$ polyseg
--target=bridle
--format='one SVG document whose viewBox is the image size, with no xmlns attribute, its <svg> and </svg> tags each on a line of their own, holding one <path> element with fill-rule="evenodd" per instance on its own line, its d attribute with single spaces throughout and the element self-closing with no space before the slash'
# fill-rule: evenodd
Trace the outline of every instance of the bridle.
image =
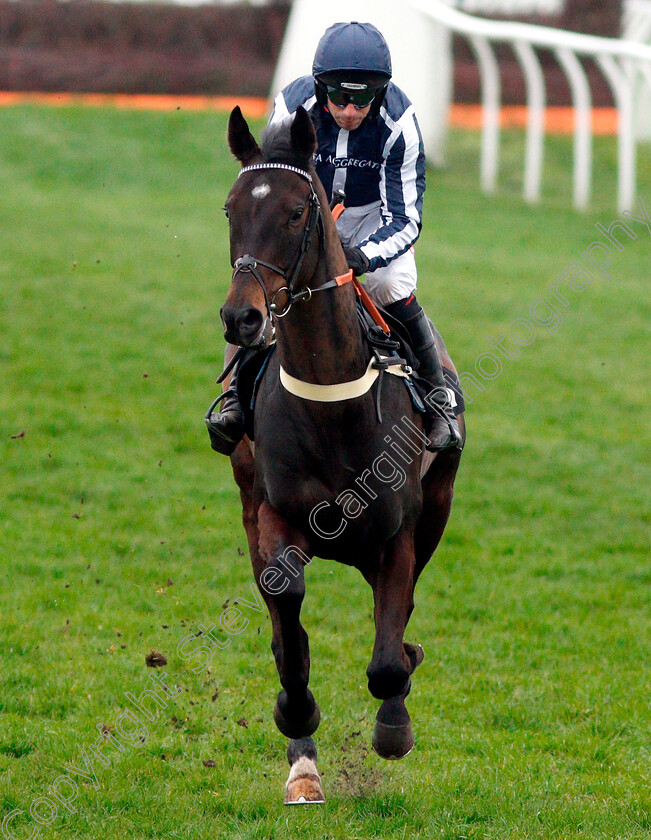
<svg viewBox="0 0 651 840">
<path fill-rule="evenodd" d="M 264 297 L 267 313 L 261 332 L 265 330 L 273 314 L 277 319 L 286 316 L 295 302 L 310 301 L 314 293 L 343 286 L 352 282 L 356 295 L 375 322 L 387 336 L 391 330 L 366 291 L 350 269 L 341 275 L 335 276 L 315 288 L 307 287 L 297 292 L 293 290 L 314 232 L 318 228 L 319 234 L 319 247 L 323 250 L 325 238 L 321 205 L 315 190 L 311 175 L 302 169 L 287 164 L 270 162 L 249 165 L 241 168 L 238 178 L 243 174 L 252 171 L 273 169 L 293 172 L 308 182 L 310 191 L 308 216 L 300 245 L 292 266 L 286 270 L 278 266 L 249 254 L 239 257 L 233 264 L 232 283 L 239 274 L 249 273 L 254 277 L 261 289 Z M 276 291 L 270 300 L 258 266 L 262 266 L 283 277 L 287 284 Z M 283 292 L 287 294 L 287 303 L 280 312 L 275 298 Z"/>
<path fill-rule="evenodd" d="M 324 233 L 320 202 L 315 190 L 311 175 L 300 168 L 281 163 L 259 163 L 242 167 L 237 178 L 250 171 L 274 169 L 293 172 L 308 182 L 310 190 L 308 214 L 300 245 L 293 262 L 287 270 L 249 254 L 243 255 L 234 261 L 232 281 L 241 273 L 251 273 L 260 286 L 264 296 L 268 317 L 272 314 L 279 319 L 286 316 L 294 303 L 309 300 L 314 292 L 337 287 L 353 279 L 350 273 L 337 277 L 314 289 L 308 288 L 295 292 L 295 285 L 305 257 L 311 243 L 314 232 L 318 227 L 320 247 L 323 247 Z M 276 291 L 270 301 L 263 279 L 258 270 L 258 265 L 267 268 L 282 277 L 287 283 Z M 280 311 L 275 297 L 284 292 L 287 297 L 287 304 Z"/>
<path fill-rule="evenodd" d="M 281 318 L 287 315 L 294 303 L 310 300 L 315 292 L 336 288 L 351 283 L 370 316 L 386 335 L 390 334 L 390 329 L 363 287 L 350 269 L 342 275 L 333 277 L 314 289 L 307 287 L 297 292 L 293 290 L 316 228 L 319 232 L 319 247 L 323 249 L 325 236 L 320 203 L 314 187 L 311 175 L 303 170 L 287 164 L 270 162 L 249 165 L 242 168 L 238 176 L 252 171 L 274 169 L 291 171 L 308 182 L 310 191 L 308 215 L 299 249 L 290 268 L 285 269 L 249 254 L 245 254 L 234 261 L 232 283 L 241 274 L 250 273 L 258 283 L 264 295 L 267 313 L 261 334 L 273 316 Z M 381 370 L 405 377 L 404 365 L 390 365 L 375 352 L 363 377 L 353 381 L 331 386 L 310 385 L 290 376 L 280 367 L 280 378 L 286 390 L 305 399 L 330 402 L 354 398 L 366 394 Z M 276 291 L 270 300 L 258 266 L 262 266 L 283 277 L 287 284 Z M 238 361 L 243 348 L 239 349 L 225 368 L 217 382 L 222 381 Z M 286 292 L 288 298 L 286 306 L 280 312 L 274 299 L 282 292 Z M 378 415 L 381 419 L 379 407 L 380 389 L 378 388 L 377 397 Z"/>
</svg>

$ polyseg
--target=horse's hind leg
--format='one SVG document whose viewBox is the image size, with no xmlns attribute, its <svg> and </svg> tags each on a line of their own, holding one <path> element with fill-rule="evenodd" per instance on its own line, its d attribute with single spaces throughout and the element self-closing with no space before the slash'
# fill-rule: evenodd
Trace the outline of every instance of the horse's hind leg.
<svg viewBox="0 0 651 840">
<path fill-rule="evenodd" d="M 459 464 L 461 453 L 455 450 L 437 454 L 436 459 L 422 480 L 423 510 L 416 529 L 415 540 L 416 569 L 415 574 L 416 581 L 436 549 L 444 532 L 452 506 L 454 483 Z M 465 431 L 462 414 L 459 418 L 460 428 Z"/>
<path fill-rule="evenodd" d="M 423 657 L 422 648 L 404 643 L 403 639 L 405 628 L 413 608 L 413 597 L 415 562 L 412 533 L 404 528 L 386 547 L 378 569 L 366 576 L 374 591 L 376 636 L 372 660 L 367 669 L 367 673 L 370 692 L 383 702 L 378 713 L 373 738 L 373 747 L 380 756 L 387 758 L 402 758 L 412 749 L 414 741 L 409 715 L 404 703 L 410 689 L 410 676 Z"/>
<path fill-rule="evenodd" d="M 317 758 L 316 745 L 311 737 L 290 740 L 287 755 L 290 766 L 290 771 L 286 786 L 284 805 L 302 804 L 323 804 L 325 800 L 321 785 L 321 781 L 316 765 Z"/>
</svg>

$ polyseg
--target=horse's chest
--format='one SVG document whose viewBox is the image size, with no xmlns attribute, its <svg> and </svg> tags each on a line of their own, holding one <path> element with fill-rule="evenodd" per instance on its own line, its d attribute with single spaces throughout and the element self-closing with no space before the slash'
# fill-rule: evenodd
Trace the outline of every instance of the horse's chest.
<svg viewBox="0 0 651 840">
<path fill-rule="evenodd" d="M 274 387 L 266 396 L 264 419 L 256 428 L 256 480 L 261 492 L 277 512 L 307 537 L 319 556 L 335 556 L 352 543 L 359 545 L 385 541 L 397 532 L 403 523 L 414 520 L 420 510 L 421 494 L 418 459 L 400 459 L 385 442 L 386 433 L 378 434 L 374 403 L 371 399 L 362 405 L 325 404 L 320 406 L 318 415 L 302 406 L 290 413 L 286 395 Z M 390 429 L 390 399 L 404 399 L 401 383 L 386 383 L 384 395 L 385 422 Z"/>
</svg>

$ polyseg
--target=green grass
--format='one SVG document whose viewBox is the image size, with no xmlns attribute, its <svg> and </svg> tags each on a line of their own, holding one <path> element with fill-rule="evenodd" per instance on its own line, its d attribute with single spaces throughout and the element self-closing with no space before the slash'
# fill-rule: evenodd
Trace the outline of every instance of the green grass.
<svg viewBox="0 0 651 840">
<path fill-rule="evenodd" d="M 536 339 L 480 392 L 470 386 L 469 443 L 462 462 L 453 514 L 441 547 L 419 583 L 409 637 L 427 650 L 409 702 L 417 738 L 416 750 L 402 763 L 384 763 L 368 749 L 377 703 L 367 694 L 364 672 L 372 649 L 371 593 L 354 570 L 318 560 L 310 566 L 305 618 L 313 652 L 312 687 L 324 713 L 318 739 L 327 804 L 321 809 L 284 809 L 285 745 L 270 716 L 278 684 L 269 648 L 270 624 L 266 614 L 243 608 L 250 624 L 199 674 L 176 654 L 177 645 L 201 623 L 217 622 L 226 602 L 249 596 L 251 576 L 230 465 L 210 451 L 201 416 L 216 391 L 223 349 L 218 313 L 230 276 L 225 222 L 220 210 L 237 168 L 224 147 L 225 118 L 220 115 L 22 107 L 0 110 L 1 331 L 0 635 L 0 815 L 23 811 L 9 827 L 21 839 L 40 826 L 28 816 L 32 802 L 42 823 L 52 816 L 42 797 L 71 764 L 84 770 L 83 752 L 128 708 L 125 693 L 151 688 L 144 656 L 154 649 L 167 655 L 166 679 L 181 692 L 147 724 L 145 739 L 119 753 L 106 741 L 106 766 L 93 759 L 98 788 L 78 774 L 72 813 L 63 806 L 38 837 L 354 838 L 642 838 L 651 835 L 648 515 L 649 231 L 631 222 L 638 237 L 613 256 L 609 280 L 598 277 L 581 293 L 569 291 L 559 330 L 538 326 Z M 601 138 L 595 148 L 595 199 L 585 215 L 569 209 L 570 139 L 549 140 L 543 203 L 533 208 L 520 201 L 522 136 L 508 133 L 499 193 L 487 198 L 477 191 L 477 135 L 456 133 L 445 170 L 429 173 L 424 232 L 418 246 L 420 297 L 445 337 L 459 370 L 470 372 L 492 337 L 507 331 L 564 272 L 615 217 L 615 143 Z M 639 152 L 639 192 L 651 208 L 651 149 Z"/>
</svg>

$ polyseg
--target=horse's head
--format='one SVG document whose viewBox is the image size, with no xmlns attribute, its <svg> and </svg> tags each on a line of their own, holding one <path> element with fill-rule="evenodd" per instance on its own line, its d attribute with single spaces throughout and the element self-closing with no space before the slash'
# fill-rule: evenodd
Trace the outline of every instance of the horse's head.
<svg viewBox="0 0 651 840">
<path fill-rule="evenodd" d="M 283 316 L 315 270 L 318 256 L 320 204 L 313 184 L 311 159 L 317 144 L 316 134 L 307 112 L 300 106 L 293 120 L 267 132 L 260 149 L 238 107 L 234 109 L 229 119 L 228 140 L 231 151 L 242 164 L 242 169 L 227 199 L 225 209 L 229 221 L 231 262 L 234 269 L 232 284 L 220 313 L 227 342 L 247 347 L 261 347 L 268 344 L 272 336 L 271 313 Z"/>
</svg>

